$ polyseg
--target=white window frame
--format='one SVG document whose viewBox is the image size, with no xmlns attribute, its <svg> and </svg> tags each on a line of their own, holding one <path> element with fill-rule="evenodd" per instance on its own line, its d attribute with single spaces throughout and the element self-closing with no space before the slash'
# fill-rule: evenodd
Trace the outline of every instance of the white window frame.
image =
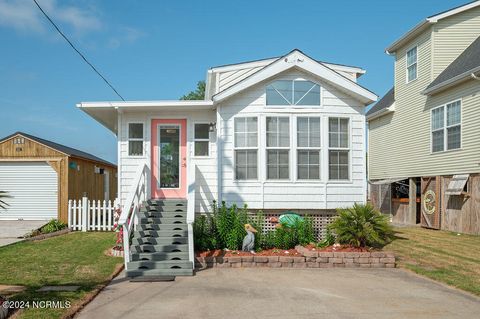
<svg viewBox="0 0 480 319">
<path fill-rule="evenodd" d="M 127 122 L 127 128 L 126 132 L 127 138 L 127 156 L 131 158 L 141 158 L 145 156 L 145 123 L 143 122 L 138 121 L 135 121 L 131 122 Z M 141 124 L 142 126 L 142 138 L 130 138 L 130 124 Z M 142 143 L 142 154 L 140 155 L 130 155 L 130 141 L 141 141 Z"/>
<path fill-rule="evenodd" d="M 320 83 L 307 79 L 300 77 L 301 78 L 289 79 L 276 79 L 267 83 L 265 86 L 265 102 L 264 100 L 265 107 L 270 108 L 289 108 L 287 107 L 294 108 L 321 108 L 323 105 L 322 101 L 323 99 L 323 87 Z M 294 104 L 280 105 L 270 104 L 272 105 L 267 104 L 267 87 L 278 81 L 289 81 L 293 83 L 291 83 L 292 91 L 292 99 L 294 96 L 294 83 L 295 81 L 299 82 L 302 81 L 307 82 L 311 82 L 319 86 L 320 96 L 320 100 L 318 105 L 300 105 Z M 311 89 L 313 89 L 313 85 L 312 88 L 298 101 L 301 101 L 306 94 L 310 92 Z"/>
<path fill-rule="evenodd" d="M 265 180 L 269 182 L 274 182 L 278 181 L 282 182 L 287 181 L 292 181 L 292 152 L 290 151 L 295 150 L 292 144 L 292 117 L 289 115 L 266 114 L 264 118 L 265 124 L 264 122 L 265 131 L 261 133 L 264 135 L 265 141 L 265 147 L 264 156 Z M 267 127 L 267 118 L 287 118 L 289 122 L 289 146 L 285 147 L 275 146 L 276 147 L 268 146 Z M 284 178 L 268 179 L 268 150 L 288 150 L 288 178 Z M 278 123 L 277 126 L 278 129 Z"/>
<path fill-rule="evenodd" d="M 322 139 L 323 141 L 322 135 L 323 125 L 321 115 L 308 114 L 306 115 L 299 115 L 294 117 L 295 125 L 295 155 L 294 155 L 296 159 L 295 164 L 295 171 L 296 181 L 305 182 L 317 182 L 322 180 Z M 298 119 L 302 118 L 315 118 L 319 120 L 320 124 L 320 133 L 319 131 L 320 137 L 320 144 L 318 147 L 314 147 L 308 146 L 310 147 L 299 146 L 298 135 L 299 128 L 298 125 Z M 318 151 L 319 155 L 319 163 L 318 167 L 319 171 L 319 178 L 311 179 L 303 179 L 299 178 L 298 169 L 299 163 L 298 156 L 298 152 L 303 150 L 308 151 Z M 308 141 L 310 137 L 310 132 L 308 129 Z"/>
<path fill-rule="evenodd" d="M 195 135 L 196 129 L 195 131 L 195 126 L 198 124 L 210 125 L 210 123 L 206 122 L 194 122 L 193 125 L 193 148 L 192 157 L 195 158 L 210 158 L 210 153 L 211 155 L 210 148 L 211 148 L 210 141 L 210 129 L 208 132 L 208 138 L 197 138 Z M 207 153 L 207 155 L 195 155 L 195 143 L 197 142 L 208 142 Z"/>
<path fill-rule="evenodd" d="M 259 171 L 259 163 L 260 131 L 260 120 L 259 116 L 255 115 L 240 115 L 233 117 L 233 146 L 234 144 L 233 151 L 233 180 L 237 182 L 241 182 L 258 181 L 260 180 Z M 235 120 L 242 118 L 257 118 L 257 147 L 239 147 L 236 145 L 235 134 Z M 245 178 L 247 179 L 238 179 L 236 175 L 236 151 L 241 151 L 244 150 L 257 150 L 257 178 L 253 179 Z"/>
<path fill-rule="evenodd" d="M 326 156 L 327 166 L 328 171 L 326 172 L 327 176 L 327 180 L 332 183 L 350 183 L 352 180 L 352 146 L 351 148 L 352 142 L 352 118 L 344 116 L 328 116 L 326 123 L 327 127 L 326 128 L 327 135 L 326 136 L 328 147 Z M 348 143 L 347 147 L 334 147 L 330 145 L 330 138 L 329 121 L 334 118 L 337 119 L 348 119 L 348 127 L 347 131 L 348 137 Z M 330 151 L 348 151 L 348 175 L 347 179 L 332 179 L 330 176 Z"/>
<path fill-rule="evenodd" d="M 413 46 L 406 51 L 405 56 L 406 74 L 406 82 L 407 84 L 414 81 L 418 78 L 418 46 Z M 415 49 L 416 51 L 415 62 L 410 64 L 408 64 L 408 52 L 409 52 Z M 409 79 L 409 67 L 415 65 L 416 72 L 415 77 L 414 79 L 410 80 Z"/>
<path fill-rule="evenodd" d="M 442 153 L 456 151 L 461 150 L 463 145 L 462 140 L 463 136 L 462 132 L 463 114 L 462 107 L 463 103 L 462 99 L 457 99 L 452 101 L 451 101 L 431 109 L 430 114 L 430 153 L 431 155 Z M 460 102 L 460 123 L 452 125 L 447 125 L 448 121 L 447 106 L 456 102 Z M 460 126 L 460 144 L 459 148 L 452 149 L 448 149 L 448 128 L 457 127 L 455 126 Z M 444 141 L 443 150 L 437 151 L 433 151 L 433 132 L 442 130 L 444 131 L 444 137 L 443 135 Z M 442 128 L 440 128 L 433 130 L 433 114 L 434 110 L 438 110 L 439 109 L 443 109 L 444 118 L 443 120 L 444 122 Z"/>
</svg>

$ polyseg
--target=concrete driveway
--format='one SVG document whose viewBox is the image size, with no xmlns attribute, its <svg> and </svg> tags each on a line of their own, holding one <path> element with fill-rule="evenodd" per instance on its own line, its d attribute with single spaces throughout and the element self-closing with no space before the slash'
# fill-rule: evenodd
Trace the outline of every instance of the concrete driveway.
<svg viewBox="0 0 480 319">
<path fill-rule="evenodd" d="M 367 318 L 477 318 L 480 311 L 480 299 L 459 291 L 416 276 L 400 269 L 274 269 L 248 268 L 246 269 L 211 269 L 198 272 L 195 277 L 177 277 L 175 282 L 133 283 L 124 279 L 122 274 L 94 299 L 76 318 L 89 319 L 102 318 L 223 318 L 272 318 L 276 319 L 299 318 L 346 318 L 350 319 Z"/>
<path fill-rule="evenodd" d="M 40 227 L 47 223 L 47 221 L 21 221 L 17 220 L 9 221 L 4 221 L 0 220 L 0 247 L 16 242 L 23 240 L 20 237 L 31 231 Z"/>
</svg>

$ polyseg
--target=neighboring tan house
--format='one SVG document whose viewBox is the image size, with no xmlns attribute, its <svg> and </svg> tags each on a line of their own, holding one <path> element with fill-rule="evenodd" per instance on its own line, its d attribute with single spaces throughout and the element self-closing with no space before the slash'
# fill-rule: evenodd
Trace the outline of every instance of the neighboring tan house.
<svg viewBox="0 0 480 319">
<path fill-rule="evenodd" d="M 112 200 L 116 199 L 117 183 L 117 166 L 85 152 L 43 139 L 21 132 L 17 132 L 0 140 L 0 190 L 8 192 L 11 197 L 4 200 L 9 204 L 7 211 L 0 211 L 0 220 L 47 220 L 55 218 L 68 223 L 68 199 L 79 200 L 85 195 L 92 200 Z"/>
<path fill-rule="evenodd" d="M 394 222 L 405 224 L 420 224 L 424 227 L 476 234 L 480 234 L 480 83 L 480 1 L 476 1 L 427 18 L 387 48 L 387 53 L 395 57 L 395 72 L 394 87 L 367 113 L 369 146 L 368 155 L 368 166 L 371 201 L 385 213 L 390 213 Z"/>
<path fill-rule="evenodd" d="M 196 101 L 81 102 L 78 107 L 118 135 L 119 195 L 123 209 L 120 222 L 125 223 L 132 206 L 135 215 L 145 199 L 161 199 L 153 202 L 179 211 L 177 225 L 167 225 L 174 220 L 163 221 L 164 225 L 145 225 L 146 219 L 142 219 L 136 229 L 156 229 L 155 233 L 135 232 L 132 256 L 126 253 L 129 275 L 170 273 L 179 274 L 191 274 L 193 266 L 193 245 L 193 240 L 190 228 L 196 213 L 210 212 L 213 200 L 225 201 L 229 204 L 246 205 L 253 210 L 263 210 L 268 214 L 278 214 L 287 209 L 314 214 L 316 226 L 320 227 L 332 219 L 334 209 L 366 202 L 365 123 L 365 107 L 376 100 L 377 96 L 357 83 L 357 78 L 366 72 L 361 68 L 317 61 L 295 49 L 286 56 L 211 68 L 207 73 L 205 100 Z M 168 269 L 153 257 L 163 253 L 178 253 L 180 261 L 173 266 L 181 269 Z M 170 226 L 183 232 L 167 246 L 146 246 L 142 244 L 172 234 Z M 157 238 L 146 240 L 146 234 Z M 139 258 L 151 260 L 142 264 Z M 143 254 L 146 248 L 150 254 Z"/>
</svg>

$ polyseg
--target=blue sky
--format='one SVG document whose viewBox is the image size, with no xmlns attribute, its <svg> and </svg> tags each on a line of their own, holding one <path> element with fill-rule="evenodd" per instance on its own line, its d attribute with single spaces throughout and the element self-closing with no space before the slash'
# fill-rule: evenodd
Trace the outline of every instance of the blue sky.
<svg viewBox="0 0 480 319">
<path fill-rule="evenodd" d="M 393 83 L 393 58 L 384 53 L 384 48 L 427 16 L 463 4 L 465 0 L 441 0 L 363 1 L 353 0 L 321 1 L 253 1 L 132 1 L 98 1 L 88 0 L 72 1 L 38 0 L 44 9 L 127 100 L 175 99 L 194 88 L 197 81 L 205 78 L 206 70 L 213 66 L 282 55 L 297 47 L 312 57 L 324 61 L 360 66 L 368 70 L 359 82 L 382 97 Z M 22 131 L 86 151 L 116 163 L 116 140 L 113 134 L 75 107 L 76 102 L 89 101 L 118 100 L 114 94 L 54 31 L 30 0 L 0 0 L 0 137 Z"/>
</svg>

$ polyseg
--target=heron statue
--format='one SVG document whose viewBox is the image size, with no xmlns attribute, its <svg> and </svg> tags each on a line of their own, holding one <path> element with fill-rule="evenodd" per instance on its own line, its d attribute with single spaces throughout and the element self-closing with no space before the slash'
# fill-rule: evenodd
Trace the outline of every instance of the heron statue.
<svg viewBox="0 0 480 319">
<path fill-rule="evenodd" d="M 258 231 L 249 224 L 245 224 L 244 226 L 247 233 L 248 234 L 244 237 L 242 246 L 242 250 L 248 252 L 255 253 L 254 251 L 254 247 L 255 237 L 254 233 L 258 233 L 256 232 Z"/>
</svg>

